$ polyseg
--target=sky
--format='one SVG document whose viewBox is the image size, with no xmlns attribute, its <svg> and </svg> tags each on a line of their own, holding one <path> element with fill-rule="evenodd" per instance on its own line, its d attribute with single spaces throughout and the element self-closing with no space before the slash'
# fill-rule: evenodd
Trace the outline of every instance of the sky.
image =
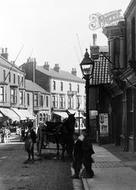
<svg viewBox="0 0 136 190">
<path fill-rule="evenodd" d="M 60 69 L 71 72 L 72 68 L 76 68 L 78 76 L 82 75 L 79 66 L 79 65 L 83 58 L 86 48 L 90 49 L 89 48 L 92 43 L 92 34 L 95 33 L 97 34 L 97 45 L 107 45 L 107 39 L 102 33 L 102 29 L 98 29 L 94 31 L 89 29 L 89 15 L 96 13 L 104 14 L 112 11 L 121 9 L 123 13 L 126 9 L 130 1 L 131 0 L 62 0 L 0 0 L 0 48 L 8 48 L 9 57 L 9 61 L 13 61 L 16 60 L 16 65 L 19 66 L 24 63 L 25 63 L 28 57 L 36 58 L 37 65 L 42 65 L 47 61 L 52 69 L 56 63 L 60 65 Z"/>
</svg>

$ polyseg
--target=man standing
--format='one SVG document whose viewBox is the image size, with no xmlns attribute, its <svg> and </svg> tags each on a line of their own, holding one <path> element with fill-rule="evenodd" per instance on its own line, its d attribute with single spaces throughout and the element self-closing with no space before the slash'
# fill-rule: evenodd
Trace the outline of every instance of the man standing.
<svg viewBox="0 0 136 190">
<path fill-rule="evenodd" d="M 84 137 L 82 145 L 83 157 L 83 164 L 85 168 L 86 173 L 86 177 L 88 178 L 92 178 L 94 175 L 94 171 L 92 169 L 92 163 L 94 162 L 92 156 L 95 152 L 94 152 L 92 144 L 90 139 L 89 138 L 87 133 L 86 130 L 82 130 L 82 133 Z"/>
<path fill-rule="evenodd" d="M 82 151 L 82 141 L 78 138 L 79 136 L 79 134 L 75 132 L 73 136 L 74 140 L 73 155 L 73 166 L 75 173 L 72 177 L 73 178 L 77 178 L 78 180 L 80 171 L 82 164 L 82 154 L 83 156 Z"/>
</svg>

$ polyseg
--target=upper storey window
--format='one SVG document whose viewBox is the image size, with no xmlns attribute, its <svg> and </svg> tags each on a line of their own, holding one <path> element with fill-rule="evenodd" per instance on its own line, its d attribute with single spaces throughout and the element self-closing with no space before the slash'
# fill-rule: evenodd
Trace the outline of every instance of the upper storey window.
<svg viewBox="0 0 136 190">
<path fill-rule="evenodd" d="M 56 81 L 53 81 L 53 90 L 56 90 Z"/>
</svg>

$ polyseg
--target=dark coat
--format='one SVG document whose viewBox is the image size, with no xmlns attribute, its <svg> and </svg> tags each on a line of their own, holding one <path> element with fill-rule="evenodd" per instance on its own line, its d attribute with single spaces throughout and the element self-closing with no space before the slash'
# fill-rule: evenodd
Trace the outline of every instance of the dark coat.
<svg viewBox="0 0 136 190">
<path fill-rule="evenodd" d="M 85 137 L 82 144 L 83 157 L 83 161 L 89 161 L 89 159 L 92 163 L 93 161 L 92 157 L 91 159 L 92 154 L 94 154 L 95 153 L 93 149 L 93 147 L 91 141 L 88 137 Z"/>
<path fill-rule="evenodd" d="M 73 156 L 74 160 L 82 160 L 82 154 L 83 156 L 82 147 L 82 141 L 78 139 L 74 145 L 73 150 Z"/>
</svg>

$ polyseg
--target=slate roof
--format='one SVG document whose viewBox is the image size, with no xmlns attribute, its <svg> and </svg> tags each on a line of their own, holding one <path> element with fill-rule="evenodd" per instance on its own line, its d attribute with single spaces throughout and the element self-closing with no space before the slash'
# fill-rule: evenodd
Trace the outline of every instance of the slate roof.
<svg viewBox="0 0 136 190">
<path fill-rule="evenodd" d="M 63 70 L 59 70 L 59 72 L 55 71 L 55 70 L 50 68 L 49 70 L 44 69 L 43 66 L 36 66 L 36 69 L 41 72 L 52 78 L 63 80 L 77 82 L 84 83 L 83 79 L 81 79 L 81 78 L 74 75 L 68 72 Z"/>
<path fill-rule="evenodd" d="M 24 73 L 20 68 L 19 70 L 19 66 L 18 68 L 14 63 L 14 65 L 3 57 L 4 56 L 0 56 L 0 66 L 2 66 L 8 69 L 10 69 L 17 72 Z"/>
<path fill-rule="evenodd" d="M 45 90 L 37 84 L 31 81 L 32 80 L 27 80 L 26 78 L 25 83 L 25 87 L 27 91 L 38 92 L 40 92 L 46 94 L 51 94 Z"/>
<path fill-rule="evenodd" d="M 101 57 L 97 60 L 95 60 L 94 68 L 93 73 L 92 79 L 90 81 L 91 85 L 94 85 L 107 84 L 111 83 L 111 78 L 110 69 L 110 65 L 109 61 L 102 56 L 99 56 Z"/>
</svg>

